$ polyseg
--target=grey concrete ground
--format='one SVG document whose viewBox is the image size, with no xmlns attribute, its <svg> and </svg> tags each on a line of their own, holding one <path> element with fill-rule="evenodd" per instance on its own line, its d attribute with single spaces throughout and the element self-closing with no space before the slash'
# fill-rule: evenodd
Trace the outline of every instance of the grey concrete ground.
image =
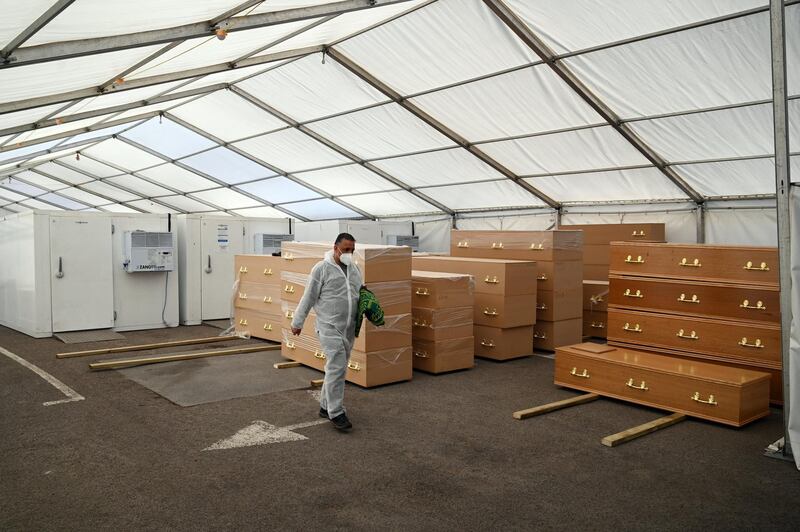
<svg viewBox="0 0 800 532">
<path fill-rule="evenodd" d="M 416 373 L 412 382 L 369 390 L 348 385 L 346 401 L 356 430 L 341 435 L 326 423 L 297 430 L 306 440 L 213 451 L 202 450 L 259 420 L 280 427 L 316 420 L 317 404 L 308 390 L 294 390 L 182 408 L 115 372 L 89 373 L 86 359 L 56 360 L 53 355 L 68 346 L 54 339 L 35 340 L 0 327 L 0 345 L 44 369 L 87 398 L 83 401 L 47 406 L 41 404 L 64 396 L 31 371 L 0 355 L 0 530 L 270 530 L 274 529 L 425 530 L 440 529 L 609 530 L 797 530 L 800 526 L 800 474 L 791 464 L 762 457 L 763 447 L 781 435 L 780 411 L 741 430 L 690 420 L 614 449 L 599 445 L 601 437 L 659 417 L 663 413 L 606 399 L 521 422 L 511 418 L 511 411 L 575 395 L 552 385 L 553 360 L 533 357 L 505 363 L 479 362 L 476 369 L 439 377 Z M 126 333 L 128 343 L 215 335 L 215 328 L 201 327 Z"/>
</svg>

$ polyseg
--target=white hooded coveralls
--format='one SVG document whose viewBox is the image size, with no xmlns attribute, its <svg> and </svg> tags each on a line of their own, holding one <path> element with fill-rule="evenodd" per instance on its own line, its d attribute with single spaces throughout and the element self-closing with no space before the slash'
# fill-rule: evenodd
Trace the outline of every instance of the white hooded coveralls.
<svg viewBox="0 0 800 532">
<path fill-rule="evenodd" d="M 328 416 L 332 419 L 345 412 L 343 405 L 346 372 L 354 339 L 355 322 L 362 279 L 361 272 L 355 264 L 348 265 L 346 274 L 333 258 L 333 249 L 325 253 L 325 258 L 314 266 L 310 274 L 304 294 L 294 314 L 291 327 L 301 329 L 312 307 L 316 314 L 316 332 L 326 358 L 324 382 L 322 387 L 320 405 L 328 412 Z"/>
</svg>

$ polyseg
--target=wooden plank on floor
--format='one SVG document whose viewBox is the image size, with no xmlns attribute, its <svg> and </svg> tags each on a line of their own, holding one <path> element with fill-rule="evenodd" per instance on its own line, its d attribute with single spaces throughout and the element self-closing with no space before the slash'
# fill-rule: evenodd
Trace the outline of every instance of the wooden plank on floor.
<svg viewBox="0 0 800 532">
<path fill-rule="evenodd" d="M 601 441 L 602 444 L 609 447 L 614 447 L 645 435 L 670 426 L 675 424 L 687 418 L 686 414 L 676 413 L 672 414 L 626 430 L 603 438 Z"/>
<path fill-rule="evenodd" d="M 201 358 L 232 355 L 280 349 L 281 345 L 269 345 L 265 344 L 238 348 L 175 354 L 152 357 L 129 359 L 123 359 L 100 362 L 89 364 L 89 368 L 93 370 L 121 369 L 131 367 L 149 364 L 176 361 L 180 361 Z"/>
<path fill-rule="evenodd" d="M 241 338 L 235 336 L 219 337 L 220 336 L 212 337 L 183 340 L 168 341 L 156 343 L 135 345 L 109 348 L 59 353 L 55 357 L 59 359 L 88 356 L 144 350 L 158 349 L 168 347 L 172 347 L 219 342 L 230 340 L 236 340 Z"/>
<path fill-rule="evenodd" d="M 298 367 L 303 365 L 299 362 L 293 361 L 287 361 L 285 362 L 277 362 L 272 366 L 276 369 L 284 369 Z"/>
<path fill-rule="evenodd" d="M 523 410 L 517 411 L 512 414 L 513 418 L 520 420 L 539 415 L 555 411 L 561 409 L 593 401 L 599 398 L 599 395 L 591 393 L 587 393 L 567 399 Z"/>
</svg>

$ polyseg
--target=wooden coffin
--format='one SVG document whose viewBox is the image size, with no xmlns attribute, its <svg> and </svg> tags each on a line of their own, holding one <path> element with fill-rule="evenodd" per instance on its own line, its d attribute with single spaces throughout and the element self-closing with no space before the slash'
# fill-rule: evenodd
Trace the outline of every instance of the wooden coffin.
<svg viewBox="0 0 800 532">
<path fill-rule="evenodd" d="M 483 294 L 476 294 L 475 299 L 473 320 L 475 324 L 503 328 L 531 325 L 536 322 L 537 308 L 537 296 L 532 294 L 513 296 L 507 296 Z"/>
<path fill-rule="evenodd" d="M 609 282 L 605 281 L 583 280 L 583 309 L 589 311 L 607 311 L 607 304 L 609 288 Z"/>
<path fill-rule="evenodd" d="M 573 288 L 577 285 L 580 285 L 583 277 L 583 269 L 582 264 L 578 261 L 565 261 L 561 262 L 541 261 L 537 261 L 537 289 L 541 290 L 560 291 Z"/>
<path fill-rule="evenodd" d="M 451 256 L 511 259 L 534 261 L 580 261 L 582 257 L 583 234 L 579 231 L 479 231 L 451 230 Z"/>
<path fill-rule="evenodd" d="M 282 261 L 281 257 L 276 257 L 268 255 L 254 255 L 236 255 L 234 258 L 234 264 L 236 276 L 241 282 L 258 283 L 279 284 L 279 279 Z"/>
<path fill-rule="evenodd" d="M 389 315 L 406 314 L 411 312 L 412 294 L 410 279 L 403 281 L 392 281 L 371 283 L 367 286 L 375 295 L 385 314 Z M 283 271 L 281 275 L 281 284 L 279 290 L 281 299 L 288 302 L 299 303 L 303 296 L 308 282 L 308 275 Z"/>
<path fill-rule="evenodd" d="M 556 354 L 554 384 L 654 407 L 739 427 L 769 414 L 769 375 L 761 372 L 728 367 L 599 344 L 581 344 L 557 349 Z"/>
<path fill-rule="evenodd" d="M 413 345 L 413 368 L 431 373 L 440 373 L 470 368 L 474 367 L 474 341 L 473 336 L 450 339 L 436 342 L 421 340 L 416 340 Z"/>
<path fill-rule="evenodd" d="M 440 309 L 412 308 L 412 339 L 436 341 L 454 338 L 458 338 L 472 335 L 474 307 L 458 307 L 456 308 Z"/>
<path fill-rule="evenodd" d="M 528 261 L 460 257 L 451 257 L 429 256 L 419 257 L 415 256 L 413 260 L 414 270 L 420 270 L 467 274 L 472 275 L 475 280 L 475 294 L 482 293 L 500 295 L 513 295 L 536 294 L 537 288 L 537 270 L 536 263 Z"/>
<path fill-rule="evenodd" d="M 584 245 L 583 256 L 583 263 L 591 265 L 606 265 L 610 264 L 610 246 L 607 242 L 606 244 L 592 244 Z"/>
<path fill-rule="evenodd" d="M 608 313 L 604 311 L 585 311 L 583 317 L 583 335 L 586 337 L 591 337 L 604 339 L 607 337 L 608 325 Z"/>
<path fill-rule="evenodd" d="M 582 230 L 584 234 L 583 240 L 585 245 L 608 244 L 613 241 L 656 242 L 665 242 L 665 223 L 629 223 L 625 224 L 561 224 L 561 229 L 572 230 Z"/>
<path fill-rule="evenodd" d="M 476 325 L 474 329 L 475 356 L 496 360 L 507 360 L 531 355 L 533 348 L 532 344 L 533 326 L 525 326 L 505 329 Z"/>
<path fill-rule="evenodd" d="M 282 341 L 281 326 L 281 321 L 279 316 L 272 315 L 249 309 L 235 308 L 234 315 L 234 324 L 236 333 L 241 334 L 249 334 L 249 336 L 278 342 Z"/>
<path fill-rule="evenodd" d="M 779 285 L 777 248 L 703 245 L 699 244 L 656 244 L 613 242 L 612 246 L 610 272 L 614 274 L 720 282 L 775 287 Z"/>
<path fill-rule="evenodd" d="M 446 308 L 470 306 L 474 306 L 474 280 L 472 275 L 438 272 L 412 270 L 412 286 L 411 297 L 413 306 L 423 308 Z"/>
<path fill-rule="evenodd" d="M 679 316 L 667 314 L 640 312 L 618 309 L 610 309 L 608 314 L 609 330 L 608 336 L 610 340 L 645 346 L 659 347 L 684 351 L 713 359 L 721 358 L 746 362 L 777 368 L 781 368 L 780 335 L 780 325 L 751 322 L 743 323 L 722 320 Z"/>
<path fill-rule="evenodd" d="M 583 279 L 586 280 L 608 281 L 609 277 L 609 264 L 604 264 L 596 265 L 584 263 L 582 268 L 583 270 Z"/>
<path fill-rule="evenodd" d="M 354 254 L 354 262 L 358 265 L 365 283 L 410 280 L 411 270 L 411 248 L 404 246 L 389 246 L 362 244 L 357 242 Z M 282 242 L 282 262 L 281 269 L 285 271 L 308 274 L 316 263 L 323 260 L 325 253 L 333 248 L 333 244 L 300 242 Z"/>
<path fill-rule="evenodd" d="M 234 302 L 235 308 L 255 310 L 265 314 L 273 316 L 277 318 L 281 313 L 281 285 L 274 283 L 262 283 L 247 281 L 240 281 L 237 287 Z"/>
<path fill-rule="evenodd" d="M 623 308 L 677 314 L 684 316 L 692 316 L 775 323 L 780 322 L 779 291 L 778 287 L 759 287 L 703 282 L 616 276 L 610 277 L 609 308 Z"/>
<path fill-rule="evenodd" d="M 538 321 L 534 327 L 533 344 L 535 349 L 549 351 L 554 351 L 557 347 L 579 343 L 582 341 L 583 324 L 583 317 L 578 318 L 551 322 L 547 321 Z"/>
<path fill-rule="evenodd" d="M 582 316 L 582 288 L 580 283 L 569 288 L 558 291 L 541 290 L 537 293 L 536 316 L 536 321 L 559 321 L 568 319 L 579 318 Z"/>
</svg>

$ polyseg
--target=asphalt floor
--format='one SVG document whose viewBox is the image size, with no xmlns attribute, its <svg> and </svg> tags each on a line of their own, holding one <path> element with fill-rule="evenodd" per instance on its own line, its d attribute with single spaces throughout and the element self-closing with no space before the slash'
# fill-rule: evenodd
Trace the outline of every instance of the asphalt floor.
<svg viewBox="0 0 800 532">
<path fill-rule="evenodd" d="M 792 463 L 763 457 L 763 449 L 782 435 L 781 410 L 740 430 L 692 418 L 613 449 L 600 444 L 601 438 L 667 414 L 661 411 L 605 399 L 521 421 L 512 418 L 513 411 L 574 396 L 578 393 L 552 385 L 553 360 L 538 355 L 503 363 L 479 360 L 475 369 L 437 376 L 415 372 L 413 381 L 366 390 L 348 383 L 345 402 L 355 429 L 347 435 L 338 432 L 327 422 L 293 430 L 305 439 L 217 450 L 203 450 L 253 425 L 282 427 L 319 421 L 314 389 L 300 389 L 181 407 L 115 371 L 91 372 L 86 363 L 110 356 L 57 360 L 60 351 L 217 335 L 218 329 L 200 326 L 127 333 L 124 341 L 66 345 L 53 338 L 37 339 L 0 327 L 0 345 L 62 381 L 86 400 L 43 406 L 65 396 L 28 368 L 0 355 L 0 531 L 103 530 L 551 530 L 800 530 L 800 474 Z"/>
</svg>

